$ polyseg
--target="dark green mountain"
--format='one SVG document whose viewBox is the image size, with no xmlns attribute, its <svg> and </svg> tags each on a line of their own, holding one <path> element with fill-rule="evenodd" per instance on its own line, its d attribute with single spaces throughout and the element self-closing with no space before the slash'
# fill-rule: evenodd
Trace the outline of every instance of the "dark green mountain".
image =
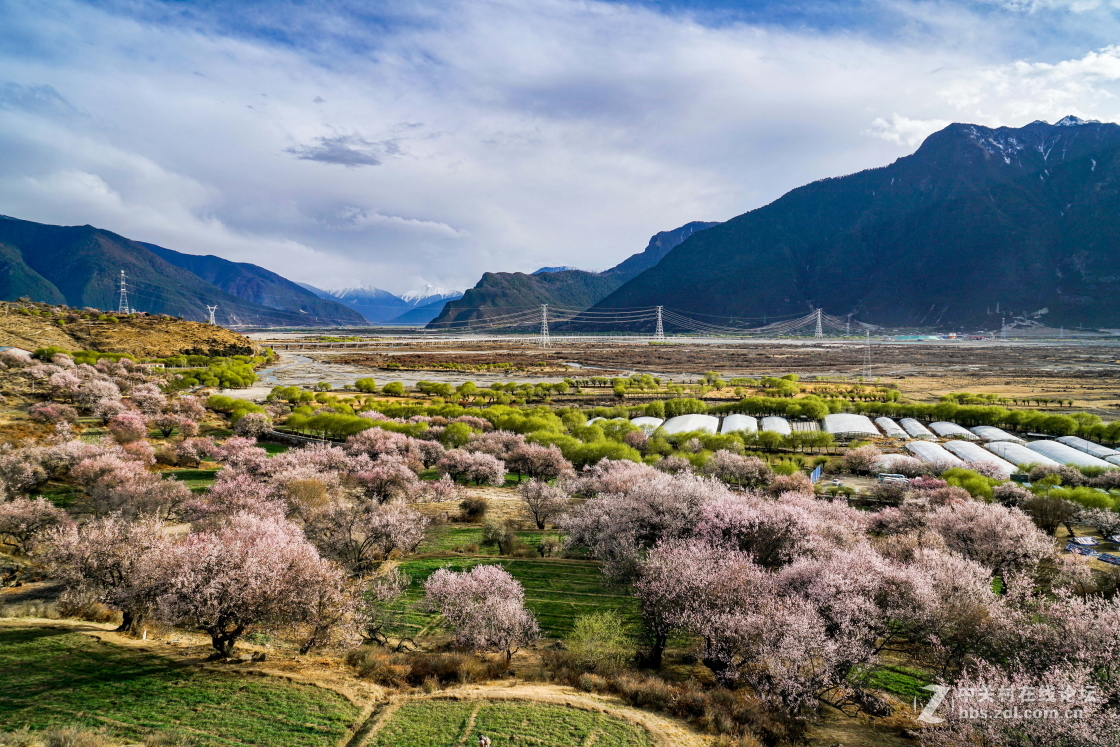
<svg viewBox="0 0 1120 747">
<path fill-rule="evenodd" d="M 119 307 L 119 277 L 122 269 L 127 275 L 129 306 L 139 311 L 168 314 L 194 320 L 207 319 L 206 305 L 218 305 L 217 320 L 224 324 L 287 325 L 361 324 L 360 316 L 340 305 L 325 301 L 272 273 L 255 266 L 229 262 L 213 257 L 193 257 L 139 242 L 90 226 L 53 226 L 4 217 L 0 219 L 0 298 L 9 300 L 25 296 L 37 301 L 113 310 Z M 213 283 L 194 273 L 192 267 L 214 279 Z"/>
<path fill-rule="evenodd" d="M 1120 157 L 1120 126 L 1066 118 L 1054 125 L 1039 121 L 1020 128 L 992 128 L 956 123 L 928 137 L 916 152 L 885 167 L 816 182 L 792 191 L 770 204 L 687 238 L 654 267 L 633 278 L 595 305 L 594 311 L 660 305 L 717 324 L 720 317 L 757 318 L 804 314 L 816 306 L 833 315 L 893 327 L 996 328 L 1004 317 L 1049 325 L 1120 327 Z"/>
<path fill-rule="evenodd" d="M 137 242 L 168 262 L 189 271 L 211 284 L 244 301 L 274 309 L 291 312 L 293 319 L 297 315 L 330 320 L 337 323 L 362 325 L 367 321 L 361 314 L 335 301 L 324 299 L 279 275 L 256 265 L 230 261 L 211 255 L 189 255 L 144 242 Z"/>
<path fill-rule="evenodd" d="M 428 326 L 432 329 L 463 327 L 469 322 L 476 322 L 538 307 L 545 304 L 571 309 L 588 309 L 627 281 L 656 264 L 672 249 L 693 234 L 719 224 L 696 221 L 670 231 L 656 233 L 642 252 L 632 255 L 618 265 L 601 273 L 573 270 L 551 271 L 555 268 L 543 268 L 532 274 L 498 272 L 486 273 L 475 287 L 466 291 L 462 298 L 447 302 L 442 311 Z"/>
</svg>

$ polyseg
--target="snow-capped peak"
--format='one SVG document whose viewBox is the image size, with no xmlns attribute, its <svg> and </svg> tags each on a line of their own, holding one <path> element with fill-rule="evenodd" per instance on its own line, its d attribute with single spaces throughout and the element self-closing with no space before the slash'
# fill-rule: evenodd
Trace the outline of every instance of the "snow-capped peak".
<svg viewBox="0 0 1120 747">
<path fill-rule="evenodd" d="M 431 299 L 432 301 L 453 296 L 461 296 L 461 292 L 456 290 L 451 290 L 426 284 L 423 287 L 409 291 L 399 295 L 402 300 L 414 304 L 420 301 Z"/>
<path fill-rule="evenodd" d="M 387 291 L 365 283 L 357 284 L 359 285 L 343 288 L 335 288 L 325 289 L 326 292 L 335 297 L 340 298 L 353 298 L 372 297 L 391 296 L 392 294 Z"/>
<path fill-rule="evenodd" d="M 1073 126 L 1085 124 L 1095 124 L 1100 123 L 1099 120 L 1088 120 L 1082 119 L 1073 115 L 1067 115 L 1067 116 L 1055 122 L 1055 126 Z"/>
</svg>

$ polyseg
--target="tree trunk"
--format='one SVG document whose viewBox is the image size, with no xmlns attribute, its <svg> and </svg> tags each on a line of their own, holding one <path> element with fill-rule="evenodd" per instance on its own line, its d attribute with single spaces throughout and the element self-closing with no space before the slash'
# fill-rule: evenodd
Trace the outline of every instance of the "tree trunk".
<svg viewBox="0 0 1120 747">
<path fill-rule="evenodd" d="M 655 635 L 653 642 L 646 657 L 646 663 L 648 667 L 655 669 L 660 669 L 662 665 L 664 652 L 667 645 L 667 635 Z"/>
<path fill-rule="evenodd" d="M 136 633 L 143 620 L 142 616 L 135 614 L 129 610 L 122 610 L 122 623 L 116 628 L 114 632 L 119 632 Z"/>
<path fill-rule="evenodd" d="M 232 654 L 237 639 L 243 631 L 243 627 L 238 627 L 230 631 L 216 630 L 210 630 L 212 642 L 215 652 L 211 658 L 215 659 L 230 658 Z"/>
</svg>

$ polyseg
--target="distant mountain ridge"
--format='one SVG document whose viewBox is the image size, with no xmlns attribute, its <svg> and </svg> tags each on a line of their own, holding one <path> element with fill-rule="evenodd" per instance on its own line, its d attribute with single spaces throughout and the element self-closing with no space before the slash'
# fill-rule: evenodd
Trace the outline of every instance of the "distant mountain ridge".
<svg viewBox="0 0 1120 747">
<path fill-rule="evenodd" d="M 242 300 L 263 306 L 287 311 L 317 319 L 329 319 L 348 324 L 362 324 L 365 320 L 360 314 L 335 301 L 322 299 L 295 283 L 277 274 L 253 264 L 233 262 L 211 255 L 194 255 L 186 254 L 144 242 L 137 242 L 170 263 L 187 270 L 206 281 Z"/>
<path fill-rule="evenodd" d="M 445 301 L 461 298 L 462 292 L 427 285 L 398 296 L 388 291 L 365 284 L 346 289 L 328 290 L 301 283 L 301 287 L 321 298 L 335 301 L 357 312 L 369 323 L 425 324 L 438 315 Z"/>
<path fill-rule="evenodd" d="M 122 269 L 126 272 L 130 307 L 142 311 L 167 314 L 197 321 L 208 319 L 207 305 L 218 305 L 217 320 L 228 324 L 300 326 L 353 324 L 360 321 L 353 312 L 337 303 L 322 301 L 281 277 L 254 265 L 229 262 L 216 257 L 198 257 L 139 242 L 93 226 L 53 226 L 3 216 L 0 220 L 0 298 L 11 300 L 25 296 L 37 301 L 113 311 L 119 307 L 119 277 Z M 213 283 L 194 272 L 191 267 L 214 279 Z"/>
<path fill-rule="evenodd" d="M 688 237 L 653 267 L 630 280 L 592 307 L 596 311 L 662 305 L 684 313 L 704 314 L 708 324 L 723 318 L 757 318 L 800 315 L 818 306 L 833 315 L 886 326 L 996 329 L 1004 322 L 1120 327 L 1120 271 L 1120 126 L 1065 117 L 1052 125 L 1040 120 L 1018 128 L 953 124 L 929 136 L 914 153 L 889 165 L 801 186 L 767 205 Z"/>
<path fill-rule="evenodd" d="M 439 315 L 428 326 L 433 329 L 455 327 L 543 304 L 582 309 L 589 308 L 629 280 L 656 264 L 679 243 L 695 233 L 719 225 L 713 222 L 694 221 L 675 229 L 654 234 L 643 251 L 632 255 L 618 265 L 600 273 L 572 269 L 542 268 L 533 274 L 498 272 L 486 272 L 474 288 L 467 290 L 459 300 L 448 302 Z"/>
</svg>

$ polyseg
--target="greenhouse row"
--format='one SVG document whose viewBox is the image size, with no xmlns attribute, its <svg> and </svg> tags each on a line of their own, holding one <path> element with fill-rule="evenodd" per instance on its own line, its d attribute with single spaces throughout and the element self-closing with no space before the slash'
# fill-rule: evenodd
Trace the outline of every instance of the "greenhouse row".
<svg viewBox="0 0 1120 747">
<path fill-rule="evenodd" d="M 933 422 L 928 427 L 911 417 L 897 421 L 882 416 L 873 421 L 863 414 L 837 413 L 824 416 L 820 429 L 840 440 L 848 440 L 887 437 L 907 440 L 903 447 L 911 454 L 924 462 L 955 466 L 965 466 L 983 463 L 993 465 L 1008 476 L 1016 471 L 1019 464 L 1066 465 L 1111 468 L 1120 467 L 1120 452 L 1078 437 L 1067 436 L 1052 440 L 1047 439 L 1030 442 L 994 426 L 978 426 L 968 429 L 951 422 Z M 670 435 L 693 432 L 703 432 L 715 434 L 772 432 L 781 435 L 790 435 L 795 429 L 786 418 L 774 416 L 758 418 L 741 414 L 731 414 L 722 418 L 701 414 L 687 414 L 666 419 L 645 416 L 632 419 L 632 423 L 650 433 L 659 429 Z M 601 421 L 605 418 L 594 418 L 589 423 Z"/>
</svg>

